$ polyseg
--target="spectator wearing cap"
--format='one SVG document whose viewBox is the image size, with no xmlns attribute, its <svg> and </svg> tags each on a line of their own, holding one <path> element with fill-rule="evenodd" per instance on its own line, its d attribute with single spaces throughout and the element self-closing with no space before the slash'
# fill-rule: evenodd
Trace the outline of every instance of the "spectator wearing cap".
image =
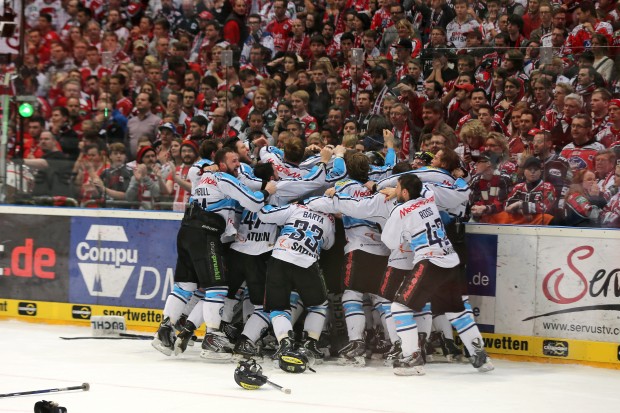
<svg viewBox="0 0 620 413">
<path fill-rule="evenodd" d="M 473 176 L 470 185 L 471 191 L 470 198 L 472 219 L 476 222 L 487 222 L 489 216 L 502 212 L 509 193 L 510 193 L 512 184 L 510 176 L 503 173 L 497 168 L 497 158 L 492 152 L 484 152 L 477 158 L 473 172 Z"/>
<path fill-rule="evenodd" d="M 483 37 L 481 31 L 477 28 L 466 33 L 466 49 L 460 50 L 465 54 L 470 53 L 473 49 L 477 49 L 483 45 L 482 43 Z"/>
<path fill-rule="evenodd" d="M 541 225 L 548 225 L 554 217 L 551 214 L 556 200 L 556 196 L 554 188 L 552 184 L 542 179 L 542 162 L 538 158 L 531 156 L 524 161 L 523 166 L 525 181 L 516 185 L 512 190 L 505 204 L 503 212 L 490 216 L 487 222 L 498 224 L 518 224 Z"/>
<path fill-rule="evenodd" d="M 170 151 L 173 138 L 178 137 L 178 133 L 174 124 L 170 122 L 165 122 L 158 127 L 159 135 L 155 143 L 154 147 L 157 153 L 157 159 L 160 164 L 163 165 L 170 161 L 172 158 Z"/>
<path fill-rule="evenodd" d="M 411 59 L 411 55 L 413 50 L 413 44 L 411 40 L 406 38 L 399 38 L 397 42 L 392 46 L 395 51 L 395 59 L 398 65 L 395 76 L 397 81 L 408 74 L 408 64 Z"/>
<path fill-rule="evenodd" d="M 166 182 L 168 193 L 172 194 L 173 211 L 184 211 L 187 203 L 191 194 L 191 183 L 188 177 L 189 170 L 198 158 L 199 152 L 199 145 L 194 140 L 185 140 L 181 145 L 181 164 L 176 166 L 170 164 L 170 168 L 174 168 L 174 172 L 168 175 Z"/>
<path fill-rule="evenodd" d="M 397 52 L 397 47 L 401 39 L 406 39 L 411 41 L 412 45 L 410 54 L 412 59 L 418 58 L 422 47 L 422 43 L 415 30 L 412 23 L 408 20 L 402 17 L 396 24 L 396 28 L 398 37 L 394 41 L 388 51 L 387 56 L 388 59 L 395 59 Z"/>
<path fill-rule="evenodd" d="M 136 165 L 125 195 L 126 200 L 133 203 L 140 209 L 154 209 L 154 203 L 158 201 L 161 193 L 167 191 L 161 172 L 161 167 L 157 162 L 157 157 L 156 150 L 151 146 L 142 146 L 138 152 L 136 158 Z"/>
<path fill-rule="evenodd" d="M 150 94 L 140 92 L 136 98 L 135 114 L 128 119 L 127 124 L 129 139 L 128 138 L 130 154 L 135 157 L 137 153 L 137 142 L 139 137 L 147 135 L 153 141 L 155 140 L 157 133 L 157 128 L 162 119 L 152 113 L 152 99 Z"/>
</svg>

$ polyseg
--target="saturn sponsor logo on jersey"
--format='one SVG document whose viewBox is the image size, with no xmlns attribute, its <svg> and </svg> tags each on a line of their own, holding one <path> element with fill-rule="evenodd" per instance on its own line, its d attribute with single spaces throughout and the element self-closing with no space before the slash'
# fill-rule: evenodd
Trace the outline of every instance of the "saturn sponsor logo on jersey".
<svg viewBox="0 0 620 413">
<path fill-rule="evenodd" d="M 75 319 L 89 320 L 91 316 L 92 312 L 90 306 L 80 305 L 73 305 L 72 308 L 72 318 Z"/>
<path fill-rule="evenodd" d="M 18 314 L 24 316 L 36 316 L 37 314 L 37 304 L 32 302 L 19 302 L 18 305 Z"/>
<path fill-rule="evenodd" d="M 547 356 L 560 357 L 567 357 L 569 349 L 568 342 L 564 341 L 548 340 L 543 340 L 543 354 Z"/>
<path fill-rule="evenodd" d="M 117 298 L 121 296 L 138 261 L 138 249 L 127 248 L 129 241 L 123 227 L 112 225 L 100 225 L 92 224 L 89 229 L 84 241 L 78 243 L 75 252 L 79 261 L 78 266 L 82 274 L 84 281 L 91 296 L 110 297 Z"/>
</svg>

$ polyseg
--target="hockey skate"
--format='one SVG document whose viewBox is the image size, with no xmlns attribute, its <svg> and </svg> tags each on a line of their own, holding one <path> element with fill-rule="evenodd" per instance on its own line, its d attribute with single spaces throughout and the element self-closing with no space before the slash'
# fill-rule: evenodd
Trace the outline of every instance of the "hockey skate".
<svg viewBox="0 0 620 413">
<path fill-rule="evenodd" d="M 303 331 L 302 336 L 301 345 L 299 349 L 301 353 L 307 354 L 309 360 L 314 359 L 314 364 L 321 364 L 324 360 L 325 356 L 323 352 L 319 349 L 318 345 L 318 341 L 312 338 L 308 337 L 307 332 Z"/>
<path fill-rule="evenodd" d="M 285 352 L 289 350 L 294 350 L 296 346 L 293 338 L 294 334 L 293 330 L 288 332 L 288 337 L 281 339 L 275 352 L 271 357 L 275 364 L 278 365 L 280 356 Z"/>
<path fill-rule="evenodd" d="M 234 345 L 237 341 L 241 335 L 242 330 L 236 325 L 232 323 L 221 321 L 220 327 L 220 331 L 222 331 L 231 344 Z"/>
<path fill-rule="evenodd" d="M 395 375 L 402 376 L 425 375 L 424 361 L 420 352 L 416 352 L 411 355 L 407 357 L 395 360 L 393 366 Z"/>
<path fill-rule="evenodd" d="M 376 352 L 376 347 L 379 340 L 379 332 L 374 329 L 370 329 L 365 331 L 364 340 L 366 345 L 365 348 L 365 354 L 366 358 L 372 358 L 372 354 Z"/>
<path fill-rule="evenodd" d="M 431 351 L 429 354 L 428 349 L 429 345 L 426 333 L 418 333 L 418 338 L 420 350 L 420 354 L 425 364 L 430 363 L 434 361 L 433 354 Z M 431 348 L 432 350 L 432 345 Z"/>
<path fill-rule="evenodd" d="M 181 314 L 181 315 L 174 325 L 175 330 L 179 333 L 184 330 L 183 329 L 187 321 L 188 316 L 185 314 Z"/>
<path fill-rule="evenodd" d="M 176 339 L 175 333 L 170 321 L 169 317 L 166 317 L 161 323 L 158 329 L 155 337 L 151 344 L 155 349 L 168 356 L 170 356 L 173 352 Z"/>
<path fill-rule="evenodd" d="M 477 338 L 472 341 L 475 351 L 474 355 L 470 357 L 470 361 L 474 368 L 481 372 L 488 372 L 494 370 L 494 367 L 491 361 L 483 347 L 481 339 Z"/>
<path fill-rule="evenodd" d="M 392 367 L 395 361 L 401 358 L 402 355 L 401 342 L 400 340 L 394 343 L 388 351 L 383 354 L 384 364 L 389 367 Z"/>
<path fill-rule="evenodd" d="M 383 359 L 384 354 L 391 349 L 392 345 L 389 339 L 385 339 L 383 332 L 376 331 L 375 336 L 374 346 L 372 349 L 371 359 L 376 359 L 378 360 Z"/>
<path fill-rule="evenodd" d="M 455 341 L 451 339 L 444 339 L 445 347 L 447 354 L 445 354 L 446 360 L 449 362 L 460 362 L 464 361 L 463 353 L 460 348 L 456 345 Z"/>
<path fill-rule="evenodd" d="M 174 352 L 176 356 L 177 356 L 184 352 L 187 348 L 188 344 L 192 341 L 192 337 L 194 337 L 194 331 L 196 330 L 196 326 L 190 321 L 186 321 L 185 325 L 179 334 L 178 333 L 177 339 L 174 344 Z"/>
<path fill-rule="evenodd" d="M 235 360 L 250 359 L 262 359 L 262 355 L 259 350 L 257 346 L 248 338 L 244 335 L 241 335 L 238 340 L 233 350 L 233 357 Z"/>
<path fill-rule="evenodd" d="M 219 332 L 213 332 L 209 333 L 206 333 L 202 343 L 202 350 L 200 356 L 201 358 L 209 360 L 230 360 L 232 357 L 232 350 L 229 346 L 228 341 L 223 333 Z"/>
<path fill-rule="evenodd" d="M 365 360 L 366 346 L 365 342 L 362 340 L 352 340 L 342 349 L 340 350 L 339 355 L 338 362 L 340 365 L 361 367 L 365 366 L 366 362 Z"/>
</svg>

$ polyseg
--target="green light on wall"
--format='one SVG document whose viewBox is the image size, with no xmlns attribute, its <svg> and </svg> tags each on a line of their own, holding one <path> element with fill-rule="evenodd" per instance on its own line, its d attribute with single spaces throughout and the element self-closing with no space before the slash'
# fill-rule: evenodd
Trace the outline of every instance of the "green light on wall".
<svg viewBox="0 0 620 413">
<path fill-rule="evenodd" d="M 34 108 L 32 104 L 24 102 L 19 105 L 18 111 L 21 117 L 28 118 L 34 115 Z"/>
</svg>

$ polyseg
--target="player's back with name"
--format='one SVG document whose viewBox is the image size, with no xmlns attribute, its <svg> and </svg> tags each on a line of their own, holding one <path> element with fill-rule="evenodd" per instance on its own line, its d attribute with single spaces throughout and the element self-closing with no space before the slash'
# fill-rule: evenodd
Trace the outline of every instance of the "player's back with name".
<svg viewBox="0 0 620 413">
<path fill-rule="evenodd" d="M 425 186 L 420 198 L 410 200 L 394 208 L 384 227 L 381 239 L 391 250 L 399 247 L 401 242 L 408 241 L 414 254 L 414 262 L 426 259 L 441 267 L 451 268 L 459 264 L 459 259 L 451 243 L 448 239 L 439 212 L 435 203 L 434 193 Z"/>
<path fill-rule="evenodd" d="M 312 211 L 307 206 L 296 204 L 291 204 L 280 207 L 266 206 L 259 212 L 259 219 L 264 222 L 281 225 L 282 229 L 273 249 L 272 257 L 305 268 L 309 267 L 318 260 L 321 250 L 331 248 L 334 241 L 335 231 L 334 218 L 329 215 Z"/>
</svg>

